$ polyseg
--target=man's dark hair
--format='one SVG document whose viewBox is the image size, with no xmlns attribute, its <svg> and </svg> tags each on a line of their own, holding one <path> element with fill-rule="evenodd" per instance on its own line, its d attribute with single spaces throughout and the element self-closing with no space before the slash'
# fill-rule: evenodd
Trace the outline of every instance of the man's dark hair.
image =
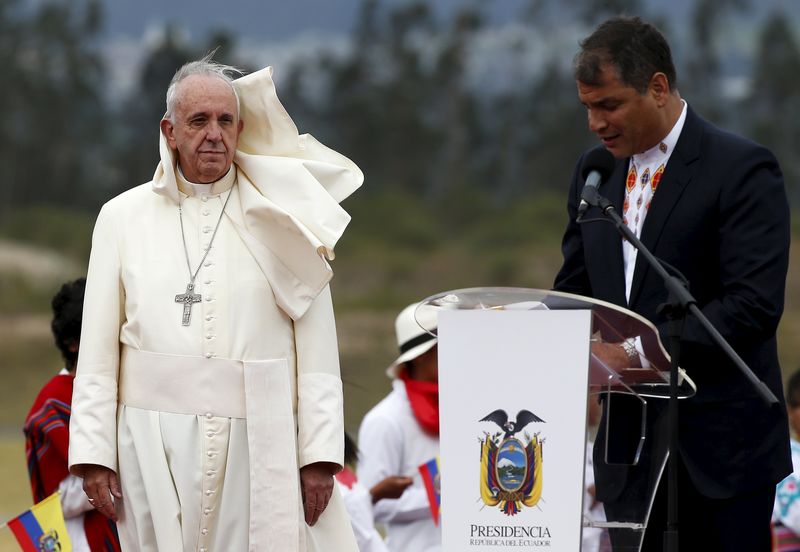
<svg viewBox="0 0 800 552">
<path fill-rule="evenodd" d="M 86 279 L 82 278 L 64 284 L 51 301 L 53 316 L 51 327 L 55 342 L 61 353 L 69 370 L 75 365 L 79 352 L 70 350 L 71 346 L 78 344 L 80 340 L 83 304 Z"/>
<path fill-rule="evenodd" d="M 653 74 L 661 72 L 666 75 L 671 90 L 676 89 L 677 77 L 669 45 L 660 31 L 654 26 L 636 17 L 615 17 L 600 24 L 594 32 L 580 43 L 580 50 L 574 59 L 574 75 L 576 80 L 586 85 L 595 86 L 600 84 L 601 69 L 604 64 L 609 64 L 616 69 L 618 78 L 622 83 L 635 89 L 642 95 L 646 92 Z"/>
<path fill-rule="evenodd" d="M 789 407 L 794 408 L 800 407 L 800 370 L 798 370 L 788 380 L 786 388 L 786 400 Z"/>
</svg>

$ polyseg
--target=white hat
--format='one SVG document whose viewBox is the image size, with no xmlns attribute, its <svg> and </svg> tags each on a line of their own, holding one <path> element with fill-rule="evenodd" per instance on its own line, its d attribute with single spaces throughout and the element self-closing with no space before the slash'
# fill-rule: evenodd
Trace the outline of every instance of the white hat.
<svg viewBox="0 0 800 552">
<path fill-rule="evenodd" d="M 397 378 L 399 367 L 404 363 L 418 357 L 428 351 L 437 344 L 437 338 L 424 329 L 422 325 L 428 328 L 435 328 L 437 324 L 435 309 L 421 309 L 416 313 L 419 303 L 414 303 L 403 309 L 397 317 L 395 324 L 397 341 L 400 355 L 385 371 L 390 378 Z M 415 318 L 415 314 L 421 317 L 419 321 Z"/>
</svg>

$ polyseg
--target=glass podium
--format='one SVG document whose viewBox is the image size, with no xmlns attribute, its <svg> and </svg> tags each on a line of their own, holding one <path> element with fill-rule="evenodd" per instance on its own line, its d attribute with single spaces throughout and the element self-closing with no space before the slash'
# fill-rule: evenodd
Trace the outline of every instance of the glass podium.
<svg viewBox="0 0 800 552">
<path fill-rule="evenodd" d="M 419 325 L 435 336 L 438 328 L 429 326 L 441 310 L 587 310 L 592 312 L 591 351 L 589 362 L 587 418 L 584 479 L 583 551 L 639 552 L 658 484 L 665 469 L 668 452 L 666 416 L 652 416 L 655 411 L 665 411 L 669 391 L 670 359 L 653 324 L 635 313 L 613 304 L 581 296 L 547 290 L 520 288 L 482 287 L 447 291 L 430 296 L 421 302 L 415 314 Z M 596 353 L 595 343 L 619 343 L 631 339 L 639 353 L 642 367 L 615 370 Z M 682 368 L 679 372 L 679 398 L 694 396 L 697 388 Z"/>
</svg>

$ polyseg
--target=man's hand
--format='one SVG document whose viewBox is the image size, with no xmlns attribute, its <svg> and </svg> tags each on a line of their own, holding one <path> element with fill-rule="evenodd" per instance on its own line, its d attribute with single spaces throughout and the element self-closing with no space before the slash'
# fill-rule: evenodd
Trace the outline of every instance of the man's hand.
<svg viewBox="0 0 800 552">
<path fill-rule="evenodd" d="M 83 478 L 83 489 L 87 496 L 89 501 L 94 507 L 98 511 L 116 522 L 117 518 L 115 507 L 115 500 L 122 498 L 121 491 L 117 475 L 114 471 L 104 466 L 88 464 L 81 469 L 81 475 Z"/>
<path fill-rule="evenodd" d="M 617 371 L 631 367 L 631 362 L 625 350 L 620 343 L 591 342 L 591 353 L 595 356 L 607 366 L 613 370 Z"/>
<path fill-rule="evenodd" d="M 593 484 L 586 489 L 591 498 L 591 501 L 590 510 L 595 508 L 596 506 L 600 504 L 596 497 L 596 486 Z"/>
<path fill-rule="evenodd" d="M 338 468 L 335 464 L 324 462 L 318 462 L 307 465 L 300 469 L 300 478 L 306 523 L 311 527 L 315 524 L 326 507 L 333 491 L 334 480 L 333 475 Z"/>
<path fill-rule="evenodd" d="M 400 497 L 406 489 L 412 484 L 413 480 L 411 477 L 403 476 L 389 476 L 379 482 L 369 490 L 372 497 L 373 504 L 382 499 L 388 498 L 395 499 Z"/>
</svg>

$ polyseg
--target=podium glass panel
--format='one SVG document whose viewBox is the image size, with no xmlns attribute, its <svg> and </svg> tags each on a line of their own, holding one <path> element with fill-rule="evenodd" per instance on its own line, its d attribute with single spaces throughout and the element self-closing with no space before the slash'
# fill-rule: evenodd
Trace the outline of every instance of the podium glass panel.
<svg viewBox="0 0 800 552">
<path fill-rule="evenodd" d="M 587 310 L 592 312 L 592 350 L 589 363 L 586 445 L 585 450 L 583 540 L 581 550 L 585 552 L 632 552 L 639 551 L 659 481 L 666 465 L 667 453 L 666 417 L 659 414 L 664 411 L 669 388 L 670 360 L 659 339 L 658 331 L 649 321 L 630 311 L 612 304 L 585 297 L 553 291 L 522 288 L 469 288 L 438 293 L 422 301 L 416 312 L 417 321 L 436 320 L 438 312 L 444 310 Z M 620 343 L 630 339 L 639 353 L 642 367 L 616 371 L 595 354 L 595 343 Z M 696 387 L 681 369 L 679 375 L 679 397 L 684 398 L 694 395 Z M 422 328 L 435 335 L 438 329 L 421 323 Z"/>
</svg>

